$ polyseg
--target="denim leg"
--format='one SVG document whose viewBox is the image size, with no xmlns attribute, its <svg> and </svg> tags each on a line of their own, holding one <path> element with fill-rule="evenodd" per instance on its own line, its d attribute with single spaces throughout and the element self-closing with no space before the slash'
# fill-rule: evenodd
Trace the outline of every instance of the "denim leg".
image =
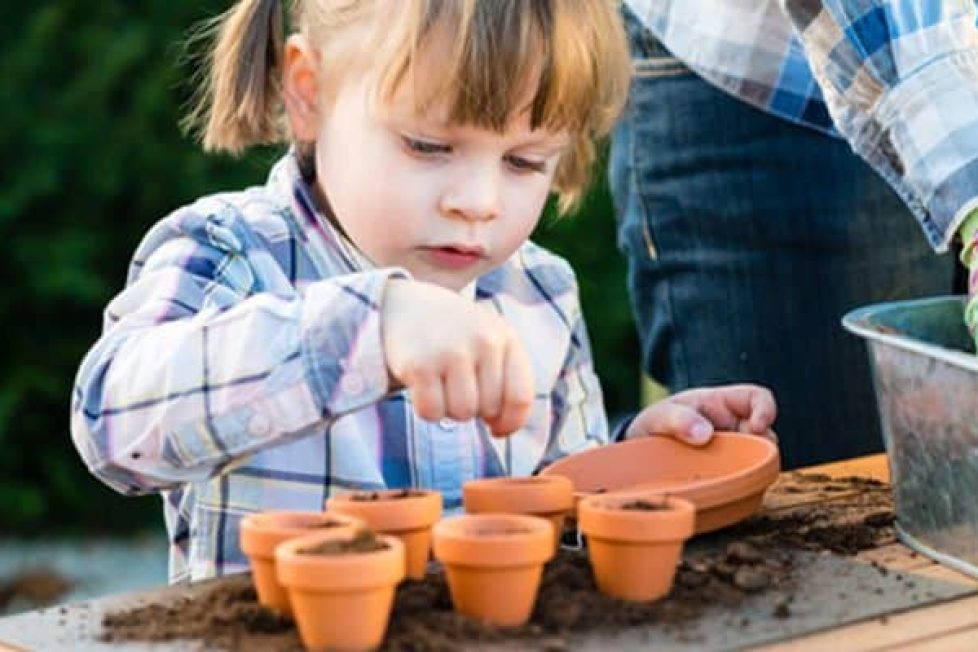
<svg viewBox="0 0 978 652">
<path fill-rule="evenodd" d="M 617 212 L 619 245 L 628 262 L 628 286 L 640 337 L 645 371 L 672 390 L 734 382 L 757 382 L 773 389 L 780 409 L 775 428 L 780 437 L 785 469 L 873 452 L 883 449 L 864 342 L 842 330 L 839 318 L 850 309 L 873 302 L 950 293 L 955 264 L 950 256 L 938 257 L 929 248 L 913 217 L 889 187 L 842 142 L 759 111 L 711 86 L 682 66 L 629 18 L 636 70 L 628 108 L 614 135 L 609 172 Z"/>
</svg>

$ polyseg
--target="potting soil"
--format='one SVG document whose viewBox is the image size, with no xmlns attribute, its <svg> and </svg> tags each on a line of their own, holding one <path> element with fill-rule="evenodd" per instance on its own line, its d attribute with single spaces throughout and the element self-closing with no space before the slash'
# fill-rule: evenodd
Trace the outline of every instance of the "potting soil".
<svg viewBox="0 0 978 652">
<path fill-rule="evenodd" d="M 753 518 L 720 534 L 704 546 L 688 546 L 670 595 L 652 604 L 632 604 L 605 597 L 595 587 L 585 551 L 563 549 L 546 567 L 533 614 L 527 626 L 505 630 L 454 614 L 446 582 L 440 570 L 431 571 L 423 581 L 407 581 L 398 588 L 383 650 L 455 650 L 509 640 L 523 648 L 564 650 L 575 636 L 591 632 L 617 632 L 629 627 L 661 622 L 678 629 L 719 605 L 735 613 L 738 606 L 752 596 L 771 592 L 778 597 L 771 613 L 777 618 L 791 619 L 791 603 L 800 590 L 795 581 L 795 553 L 800 550 L 847 555 L 893 542 L 892 505 L 888 486 L 858 477 L 836 480 L 827 477 L 795 473 L 779 485 L 779 492 L 829 494 L 858 490 L 857 495 Z M 159 641 L 190 638 L 206 648 L 277 651 L 302 649 L 294 624 L 258 606 L 248 575 L 224 578 L 203 594 L 168 604 L 150 604 L 105 615 L 102 641 Z"/>
</svg>

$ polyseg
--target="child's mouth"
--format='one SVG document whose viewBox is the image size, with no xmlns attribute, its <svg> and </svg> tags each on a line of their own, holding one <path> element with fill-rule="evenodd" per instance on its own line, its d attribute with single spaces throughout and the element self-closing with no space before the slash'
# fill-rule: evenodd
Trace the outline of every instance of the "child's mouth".
<svg viewBox="0 0 978 652">
<path fill-rule="evenodd" d="M 436 266 L 452 270 L 465 269 L 478 263 L 485 258 L 485 253 L 480 248 L 447 245 L 443 246 L 424 247 L 423 251 L 426 257 Z"/>
</svg>

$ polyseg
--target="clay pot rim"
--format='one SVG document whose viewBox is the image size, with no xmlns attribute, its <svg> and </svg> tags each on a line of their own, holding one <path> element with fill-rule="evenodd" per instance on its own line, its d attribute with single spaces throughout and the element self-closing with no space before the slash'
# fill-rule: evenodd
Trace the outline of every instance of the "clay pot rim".
<svg viewBox="0 0 978 652">
<path fill-rule="evenodd" d="M 362 519 L 353 516 L 331 512 L 295 510 L 268 510 L 249 514 L 242 518 L 239 526 L 240 538 L 240 546 L 245 555 L 273 559 L 275 547 L 284 540 L 302 536 L 314 531 L 322 531 L 321 524 L 332 522 L 340 523 L 335 529 L 347 530 L 364 526 Z"/>
<path fill-rule="evenodd" d="M 574 502 L 573 484 L 570 479 L 560 475 L 540 476 L 542 475 L 513 477 L 505 476 L 472 480 L 463 483 L 463 503 L 467 512 L 474 513 L 506 513 L 546 514 L 550 515 L 568 511 L 573 508 Z M 518 509 L 508 509 L 495 506 L 500 503 L 520 505 Z"/>
<path fill-rule="evenodd" d="M 441 492 L 435 490 L 406 488 L 421 495 L 390 499 L 382 498 L 386 494 L 395 494 L 405 489 L 360 490 L 331 497 L 325 502 L 327 513 L 338 513 L 351 515 L 365 521 L 373 530 L 385 532 L 402 532 L 430 527 L 434 523 L 441 517 L 443 501 Z M 352 500 L 352 496 L 362 493 L 379 493 L 382 499 L 368 501 Z"/>
<path fill-rule="evenodd" d="M 667 542 L 684 541 L 694 534 L 696 519 L 696 505 L 687 499 L 658 492 L 622 491 L 597 495 L 586 498 L 579 505 L 578 523 L 582 532 L 589 537 L 639 543 Z M 650 502 L 664 501 L 668 509 L 651 511 L 621 509 L 618 505 L 635 500 L 646 500 Z"/>
<path fill-rule="evenodd" d="M 301 553 L 300 550 L 333 540 L 349 539 L 355 535 L 355 531 L 338 532 L 322 531 L 290 539 L 279 544 L 275 550 L 276 577 L 283 587 L 332 592 L 363 589 L 401 582 L 405 574 L 405 546 L 397 536 L 378 534 L 374 535 L 388 547 L 382 550 L 331 555 Z"/>
<path fill-rule="evenodd" d="M 716 442 L 731 441 L 764 449 L 751 464 L 726 474 L 701 479 L 676 482 L 675 488 L 665 490 L 658 485 L 656 491 L 687 498 L 695 503 L 698 509 L 708 509 L 724 505 L 734 499 L 765 491 L 777 478 L 780 471 L 780 455 L 776 445 L 763 437 L 735 432 L 717 431 L 712 441 L 701 449 L 705 451 Z M 651 445 L 660 446 L 688 446 L 680 442 L 664 437 L 636 439 L 613 444 L 613 446 L 640 448 Z M 560 475 L 561 463 L 565 460 L 559 460 L 540 471 L 542 475 Z M 574 496 L 577 502 L 589 496 L 604 495 L 590 491 L 575 490 Z M 641 490 L 642 483 L 613 488 L 611 492 Z M 650 440 L 664 443 L 649 444 Z M 603 449 L 590 449 L 584 453 Z"/>
<path fill-rule="evenodd" d="M 483 513 L 479 514 L 464 514 L 443 519 L 433 527 L 433 548 L 436 558 L 444 564 L 474 567 L 505 567 L 541 564 L 550 559 L 555 553 L 553 543 L 553 526 L 547 519 L 533 515 L 504 513 Z M 514 528 L 526 531 L 503 533 L 492 533 L 493 528 Z"/>
</svg>

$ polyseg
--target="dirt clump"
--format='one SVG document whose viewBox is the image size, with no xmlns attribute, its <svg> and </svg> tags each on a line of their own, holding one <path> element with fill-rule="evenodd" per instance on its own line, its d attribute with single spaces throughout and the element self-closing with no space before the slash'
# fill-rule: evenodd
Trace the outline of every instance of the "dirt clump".
<svg viewBox="0 0 978 652">
<path fill-rule="evenodd" d="M 101 640 L 105 642 L 197 640 L 202 648 L 215 648 L 233 650 L 302 650 L 302 646 L 292 621 L 260 606 L 249 575 L 239 575 L 223 578 L 199 595 L 183 597 L 169 604 L 149 604 L 106 614 L 103 618 Z"/>
<path fill-rule="evenodd" d="M 75 582 L 56 571 L 49 568 L 39 567 L 22 571 L 6 579 L 0 578 L 0 615 L 8 609 L 16 606 L 39 607 L 53 604 L 75 587 Z"/>
<path fill-rule="evenodd" d="M 396 499 L 403 499 L 415 497 L 424 496 L 426 492 L 406 488 L 397 491 L 384 493 L 375 491 L 371 492 L 358 492 L 349 497 L 351 501 L 365 502 Z"/>
<path fill-rule="evenodd" d="M 299 554 L 316 555 L 336 555 L 365 553 L 386 550 L 389 546 L 381 540 L 370 530 L 362 529 L 357 531 L 352 538 L 343 538 L 325 541 L 298 550 Z"/>
<path fill-rule="evenodd" d="M 669 510 L 669 506 L 664 502 L 654 502 L 641 499 L 638 499 L 623 503 L 618 508 L 622 510 L 647 511 L 665 511 Z"/>
</svg>

